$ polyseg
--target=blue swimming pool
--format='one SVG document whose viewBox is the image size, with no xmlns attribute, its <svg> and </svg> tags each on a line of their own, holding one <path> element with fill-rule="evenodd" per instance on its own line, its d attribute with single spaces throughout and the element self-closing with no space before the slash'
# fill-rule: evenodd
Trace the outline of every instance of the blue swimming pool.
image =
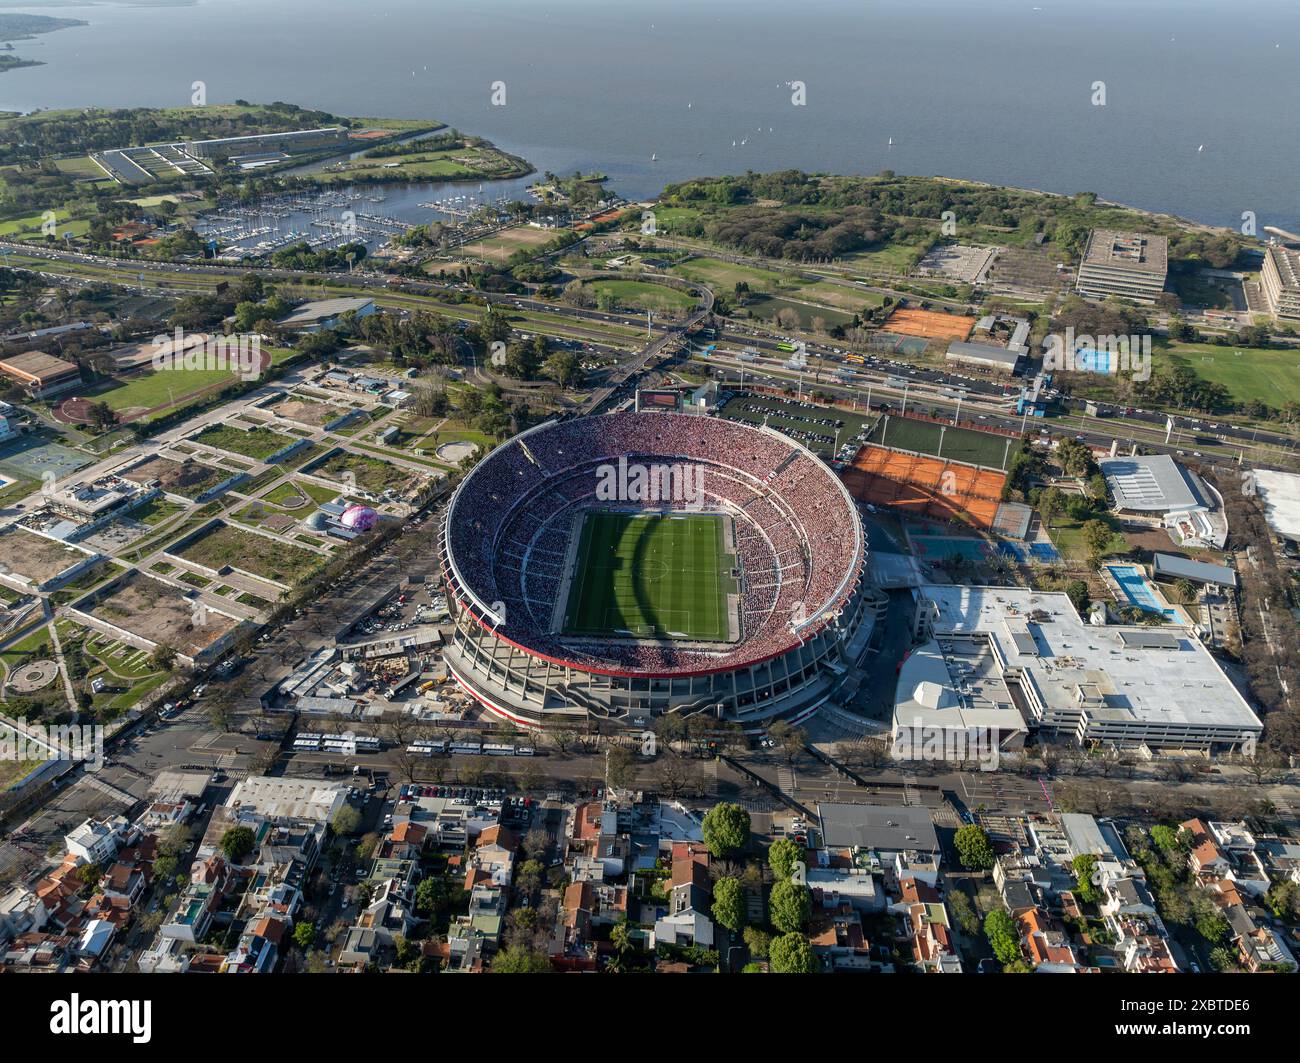
<svg viewBox="0 0 1300 1063">
<path fill-rule="evenodd" d="M 1176 621 L 1179 617 L 1175 610 L 1162 607 L 1152 591 L 1142 570 L 1132 565 L 1108 565 L 1106 567 L 1130 603 L 1146 611 L 1160 614 L 1170 621 Z"/>
</svg>

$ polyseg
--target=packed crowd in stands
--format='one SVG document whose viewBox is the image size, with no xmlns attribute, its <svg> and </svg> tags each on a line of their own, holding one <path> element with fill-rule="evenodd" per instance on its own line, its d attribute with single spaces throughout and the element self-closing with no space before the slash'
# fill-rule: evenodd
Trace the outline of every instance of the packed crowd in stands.
<svg viewBox="0 0 1300 1063">
<path fill-rule="evenodd" d="M 447 512 L 444 546 L 454 568 L 456 581 L 486 608 L 498 601 L 506 606 L 497 633 L 536 652 L 584 666 L 620 668 L 636 672 L 715 670 L 767 659 L 806 639 L 833 617 L 855 590 L 864 560 L 862 533 L 853 503 L 833 473 L 820 460 L 775 431 L 703 416 L 628 412 L 544 425 L 497 448 L 466 477 Z M 596 506 L 653 510 L 701 508 L 699 499 L 607 502 L 597 499 L 598 469 L 617 463 L 620 456 L 630 464 L 686 464 L 702 466 L 703 509 L 732 515 L 740 570 L 740 641 L 709 649 L 696 644 L 626 639 L 575 639 L 553 630 L 577 513 Z"/>
</svg>

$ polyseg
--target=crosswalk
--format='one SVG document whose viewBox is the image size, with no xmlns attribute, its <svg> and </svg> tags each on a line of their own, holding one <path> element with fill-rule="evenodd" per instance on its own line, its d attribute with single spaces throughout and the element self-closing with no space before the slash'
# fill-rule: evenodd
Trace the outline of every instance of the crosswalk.
<svg viewBox="0 0 1300 1063">
<path fill-rule="evenodd" d="M 114 785 L 99 777 L 96 773 L 88 771 L 83 775 L 83 781 L 112 799 L 128 806 L 135 804 L 138 798 L 128 791 Z"/>
</svg>

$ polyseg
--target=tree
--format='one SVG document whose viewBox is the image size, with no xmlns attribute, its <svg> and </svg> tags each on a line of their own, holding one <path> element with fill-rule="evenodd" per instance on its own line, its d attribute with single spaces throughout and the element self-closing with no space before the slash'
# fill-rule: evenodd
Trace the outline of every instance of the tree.
<svg viewBox="0 0 1300 1063">
<path fill-rule="evenodd" d="M 1085 522 L 1081 530 L 1081 534 L 1085 544 L 1088 548 L 1090 556 L 1099 557 L 1109 547 L 1113 534 L 1110 527 L 1102 520 L 1094 518 Z"/>
<path fill-rule="evenodd" d="M 490 966 L 491 973 L 521 974 L 550 973 L 552 968 L 549 958 L 544 951 L 535 950 L 523 945 L 511 945 L 497 954 Z"/>
<path fill-rule="evenodd" d="M 446 879 L 439 875 L 429 875 L 420 881 L 415 893 L 415 907 L 417 914 L 426 917 L 431 916 L 448 905 L 449 899 Z"/>
<path fill-rule="evenodd" d="M 743 889 L 738 879 L 731 877 L 724 877 L 715 882 L 713 890 L 714 900 L 711 911 L 713 920 L 733 932 L 739 932 L 745 923 L 746 907 Z"/>
<path fill-rule="evenodd" d="M 772 887 L 769 897 L 769 918 L 773 926 L 786 933 L 801 931 L 806 924 L 811 914 L 811 894 L 806 886 L 786 879 L 777 881 Z"/>
<path fill-rule="evenodd" d="M 1045 528 L 1050 528 L 1053 518 L 1060 513 L 1063 501 L 1061 492 L 1056 487 L 1049 487 L 1040 493 L 1037 505 L 1041 520 Z"/>
<path fill-rule="evenodd" d="M 1094 879 L 1098 863 L 1098 858 L 1095 854 L 1085 853 L 1075 857 L 1072 864 L 1076 879 L 1076 890 L 1080 899 L 1087 903 L 1094 902 L 1100 897 Z"/>
<path fill-rule="evenodd" d="M 317 932 L 315 925 L 309 922 L 298 922 L 293 929 L 293 941 L 301 949 L 305 951 L 310 950 L 315 941 Z"/>
<path fill-rule="evenodd" d="M 795 757 L 801 753 L 807 744 L 807 732 L 800 728 L 795 727 L 783 720 L 777 720 L 768 727 L 768 736 L 773 740 L 786 756 L 787 761 L 792 763 Z"/>
<path fill-rule="evenodd" d="M 1290 921 L 1300 914 L 1300 888 L 1294 881 L 1287 879 L 1276 883 L 1268 890 L 1265 900 L 1269 909 L 1277 918 Z"/>
<path fill-rule="evenodd" d="M 238 864 L 251 853 L 256 837 L 250 828 L 243 826 L 236 826 L 228 829 L 223 835 L 220 843 L 223 853 L 230 862 Z"/>
<path fill-rule="evenodd" d="M 772 940 L 772 936 L 765 931 L 753 926 L 746 926 L 743 932 L 744 942 L 750 953 L 756 959 L 768 959 L 769 951 Z"/>
<path fill-rule="evenodd" d="M 1185 854 L 1190 851 L 1192 840 L 1191 832 L 1161 824 L 1151 827 L 1150 834 L 1153 842 L 1168 855 Z"/>
<path fill-rule="evenodd" d="M 984 922 L 984 932 L 996 957 L 1005 967 L 1019 963 L 1022 959 L 1015 925 L 1010 915 L 1005 910 L 995 909 L 988 913 Z"/>
<path fill-rule="evenodd" d="M 774 973 L 791 974 L 808 974 L 817 973 L 820 969 L 820 964 L 807 938 L 798 933 L 788 933 L 771 941 L 769 952 L 771 969 Z"/>
<path fill-rule="evenodd" d="M 988 870 L 993 867 L 995 860 L 993 848 L 987 832 L 978 824 L 968 824 L 958 829 L 954 836 L 954 844 L 963 867 L 969 870 Z"/>
<path fill-rule="evenodd" d="M 633 787 L 636 777 L 636 764 L 632 753 L 627 747 L 620 745 L 607 747 L 606 760 L 606 777 L 611 788 L 625 790 Z"/>
<path fill-rule="evenodd" d="M 361 816 L 357 809 L 349 805 L 345 805 L 334 815 L 331 825 L 336 835 L 345 836 L 354 835 L 361 827 Z"/>
<path fill-rule="evenodd" d="M 777 879 L 792 880 L 798 865 L 804 863 L 805 849 L 791 838 L 780 838 L 773 842 L 768 851 L 768 863 Z"/>
<path fill-rule="evenodd" d="M 748 812 L 739 805 L 732 803 L 721 803 L 708 810 L 702 821 L 703 839 L 711 855 L 715 857 L 726 857 L 743 850 L 748 845 L 750 837 L 750 817 Z"/>
<path fill-rule="evenodd" d="M 632 950 L 631 926 L 625 914 L 610 928 L 610 941 L 620 955 Z"/>
</svg>

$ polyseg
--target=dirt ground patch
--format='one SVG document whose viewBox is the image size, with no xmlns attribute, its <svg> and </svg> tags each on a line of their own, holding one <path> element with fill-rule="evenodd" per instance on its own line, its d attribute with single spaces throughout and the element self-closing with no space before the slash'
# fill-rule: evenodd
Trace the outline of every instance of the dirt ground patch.
<svg viewBox="0 0 1300 1063">
<path fill-rule="evenodd" d="M 173 647 L 185 656 L 194 657 L 235 627 L 238 623 L 234 619 L 210 610 L 201 610 L 178 588 L 134 572 L 88 610 L 89 614 L 144 639 Z"/>
<path fill-rule="evenodd" d="M 889 332 L 932 339 L 937 338 L 964 342 L 976 322 L 974 318 L 918 309 L 896 309 L 885 323 L 884 328 Z"/>
<path fill-rule="evenodd" d="M 59 542 L 26 531 L 15 526 L 0 533 L 0 569 L 18 574 L 34 581 L 39 585 L 47 582 L 74 565 L 86 560 L 86 554 Z"/>
<path fill-rule="evenodd" d="M 165 493 L 179 495 L 193 500 L 217 484 L 229 478 L 232 473 L 191 460 L 179 462 L 163 457 L 154 457 L 123 474 L 124 478 L 136 483 L 145 483 L 156 479 Z"/>
<path fill-rule="evenodd" d="M 336 420 L 347 413 L 345 409 L 326 403 L 290 398 L 274 405 L 267 411 L 285 419 L 318 428 Z"/>
</svg>

